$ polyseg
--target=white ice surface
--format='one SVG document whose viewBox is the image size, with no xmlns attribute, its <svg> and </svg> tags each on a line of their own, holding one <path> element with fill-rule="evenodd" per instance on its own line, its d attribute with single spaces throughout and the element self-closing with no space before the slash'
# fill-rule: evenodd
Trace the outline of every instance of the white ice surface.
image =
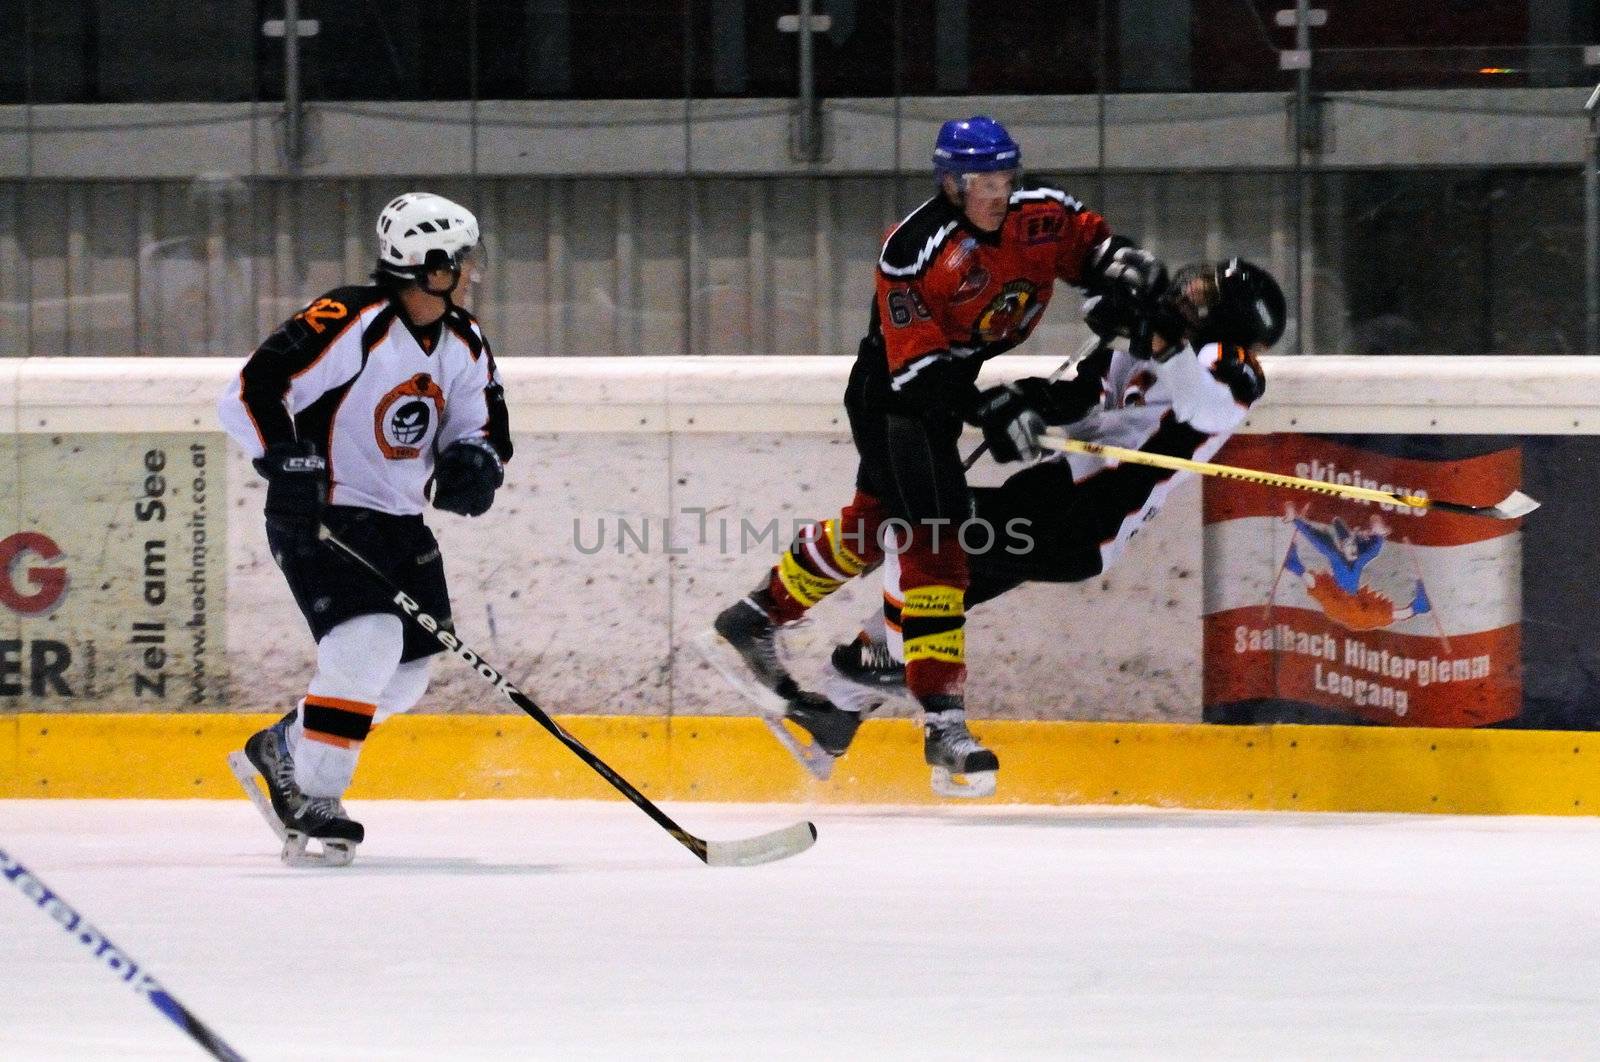
<svg viewBox="0 0 1600 1062">
<path fill-rule="evenodd" d="M 756 869 L 706 869 L 628 804 L 530 802 L 370 803 L 352 807 L 370 832 L 356 864 L 344 870 L 289 870 L 276 862 L 275 841 L 245 802 L 0 801 L 0 841 L 250 1059 L 575 1058 L 1429 1057 L 1572 1058 L 1600 1055 L 1600 824 L 1597 820 L 1205 813 L 1094 809 L 855 809 L 679 804 L 669 809 L 690 830 L 727 838 L 812 816 L 822 835 L 801 857 Z M 0 1058 L 202 1058 L 156 1010 L 98 967 L 9 886 L 0 893 Z"/>
</svg>

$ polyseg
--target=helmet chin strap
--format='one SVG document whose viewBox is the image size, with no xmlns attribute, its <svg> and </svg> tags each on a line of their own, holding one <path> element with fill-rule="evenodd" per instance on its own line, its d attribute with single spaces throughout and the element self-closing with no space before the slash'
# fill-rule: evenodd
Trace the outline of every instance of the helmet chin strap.
<svg viewBox="0 0 1600 1062">
<path fill-rule="evenodd" d="M 448 303 L 452 301 L 451 297 L 459 285 L 462 271 L 458 268 L 452 267 L 448 269 L 452 278 L 448 286 L 441 289 L 435 289 L 429 285 L 429 279 L 437 270 L 430 270 L 424 273 L 417 281 L 419 288 L 427 294 L 444 299 Z"/>
</svg>

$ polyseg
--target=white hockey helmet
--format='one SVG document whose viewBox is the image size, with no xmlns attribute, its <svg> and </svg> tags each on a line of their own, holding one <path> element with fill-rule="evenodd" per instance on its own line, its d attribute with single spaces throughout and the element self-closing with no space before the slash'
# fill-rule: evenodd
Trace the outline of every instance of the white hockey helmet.
<svg viewBox="0 0 1600 1062">
<path fill-rule="evenodd" d="M 376 228 L 379 244 L 378 268 L 383 272 L 410 279 L 420 279 L 425 272 L 436 269 L 448 269 L 458 273 L 464 256 L 476 247 L 479 240 L 479 227 L 476 217 L 464 207 L 443 197 L 428 192 L 407 192 L 390 201 L 381 212 Z"/>
</svg>

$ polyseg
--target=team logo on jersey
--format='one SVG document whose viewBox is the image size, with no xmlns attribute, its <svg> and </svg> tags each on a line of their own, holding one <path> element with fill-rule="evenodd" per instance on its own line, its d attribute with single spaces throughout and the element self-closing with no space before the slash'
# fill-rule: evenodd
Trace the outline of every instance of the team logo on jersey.
<svg viewBox="0 0 1600 1062">
<path fill-rule="evenodd" d="M 964 275 L 960 283 L 952 294 L 950 300 L 951 304 L 958 304 L 979 296 L 989 285 L 992 275 L 980 265 L 976 264 Z"/>
<path fill-rule="evenodd" d="M 981 343 L 992 343 L 1010 337 L 1023 330 L 1037 315 L 1039 308 L 1035 298 L 1038 288 L 1025 278 L 1008 282 L 997 296 L 979 315 L 974 325 L 975 339 Z"/>
<path fill-rule="evenodd" d="M 423 443 L 443 414 L 445 399 L 443 391 L 428 373 L 418 373 L 390 390 L 378 404 L 375 410 L 374 424 L 377 443 L 385 457 L 392 460 L 409 460 L 421 456 Z"/>
</svg>

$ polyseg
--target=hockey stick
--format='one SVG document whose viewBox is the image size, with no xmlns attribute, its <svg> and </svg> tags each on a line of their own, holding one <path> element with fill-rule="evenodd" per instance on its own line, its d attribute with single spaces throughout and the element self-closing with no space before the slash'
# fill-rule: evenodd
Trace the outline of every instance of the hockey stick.
<svg viewBox="0 0 1600 1062">
<path fill-rule="evenodd" d="M 1405 548 L 1417 585 L 1424 588 L 1425 594 L 1425 583 L 1415 547 L 1407 538 L 1399 538 L 1400 542 Z M 1446 654 L 1451 654 L 1450 640 L 1444 629 L 1441 618 L 1436 607 L 1432 607 L 1431 598 L 1429 613 Z"/>
<path fill-rule="evenodd" d="M 334 535 L 326 526 L 319 525 L 318 538 L 337 550 L 387 588 L 403 615 L 437 640 L 450 653 L 458 657 L 571 750 L 580 759 L 708 866 L 752 866 L 796 855 L 813 845 L 818 832 L 809 820 L 747 839 L 728 841 L 708 841 L 687 832 L 642 793 L 572 735 L 565 731 L 551 716 L 439 622 L 370 561 Z"/>
<path fill-rule="evenodd" d="M 1432 510 L 1504 520 L 1516 519 L 1527 515 L 1541 506 L 1539 502 L 1520 491 L 1514 491 L 1494 505 L 1478 506 L 1439 500 L 1430 497 L 1327 482 L 1200 461 L 1074 439 L 1052 432 L 1040 437 L 1041 444 L 1058 450 L 1099 456 L 1116 461 L 1300 490 L 1319 494 L 1398 505 L 1427 511 Z"/>
<path fill-rule="evenodd" d="M 134 961 L 19 861 L 0 848 L 0 875 L 16 886 L 26 899 L 44 912 L 120 980 L 131 987 L 214 1058 L 228 1062 L 243 1062 L 243 1057 L 201 1021 Z"/>
<path fill-rule="evenodd" d="M 1291 537 L 1278 568 L 1271 586 L 1267 600 L 1263 608 L 1262 624 L 1270 628 L 1272 611 L 1275 604 L 1276 594 L 1283 575 L 1287 568 L 1288 557 L 1297 543 L 1299 532 L 1298 524 L 1291 522 Z"/>
<path fill-rule="evenodd" d="M 1090 338 L 1075 355 L 1065 361 L 1047 377 L 1047 382 L 1056 382 L 1071 368 L 1087 357 L 1100 345 L 1106 341 L 1096 334 Z M 968 455 L 963 464 L 963 471 L 970 470 L 976 463 L 990 448 L 989 443 L 984 441 Z"/>
</svg>

